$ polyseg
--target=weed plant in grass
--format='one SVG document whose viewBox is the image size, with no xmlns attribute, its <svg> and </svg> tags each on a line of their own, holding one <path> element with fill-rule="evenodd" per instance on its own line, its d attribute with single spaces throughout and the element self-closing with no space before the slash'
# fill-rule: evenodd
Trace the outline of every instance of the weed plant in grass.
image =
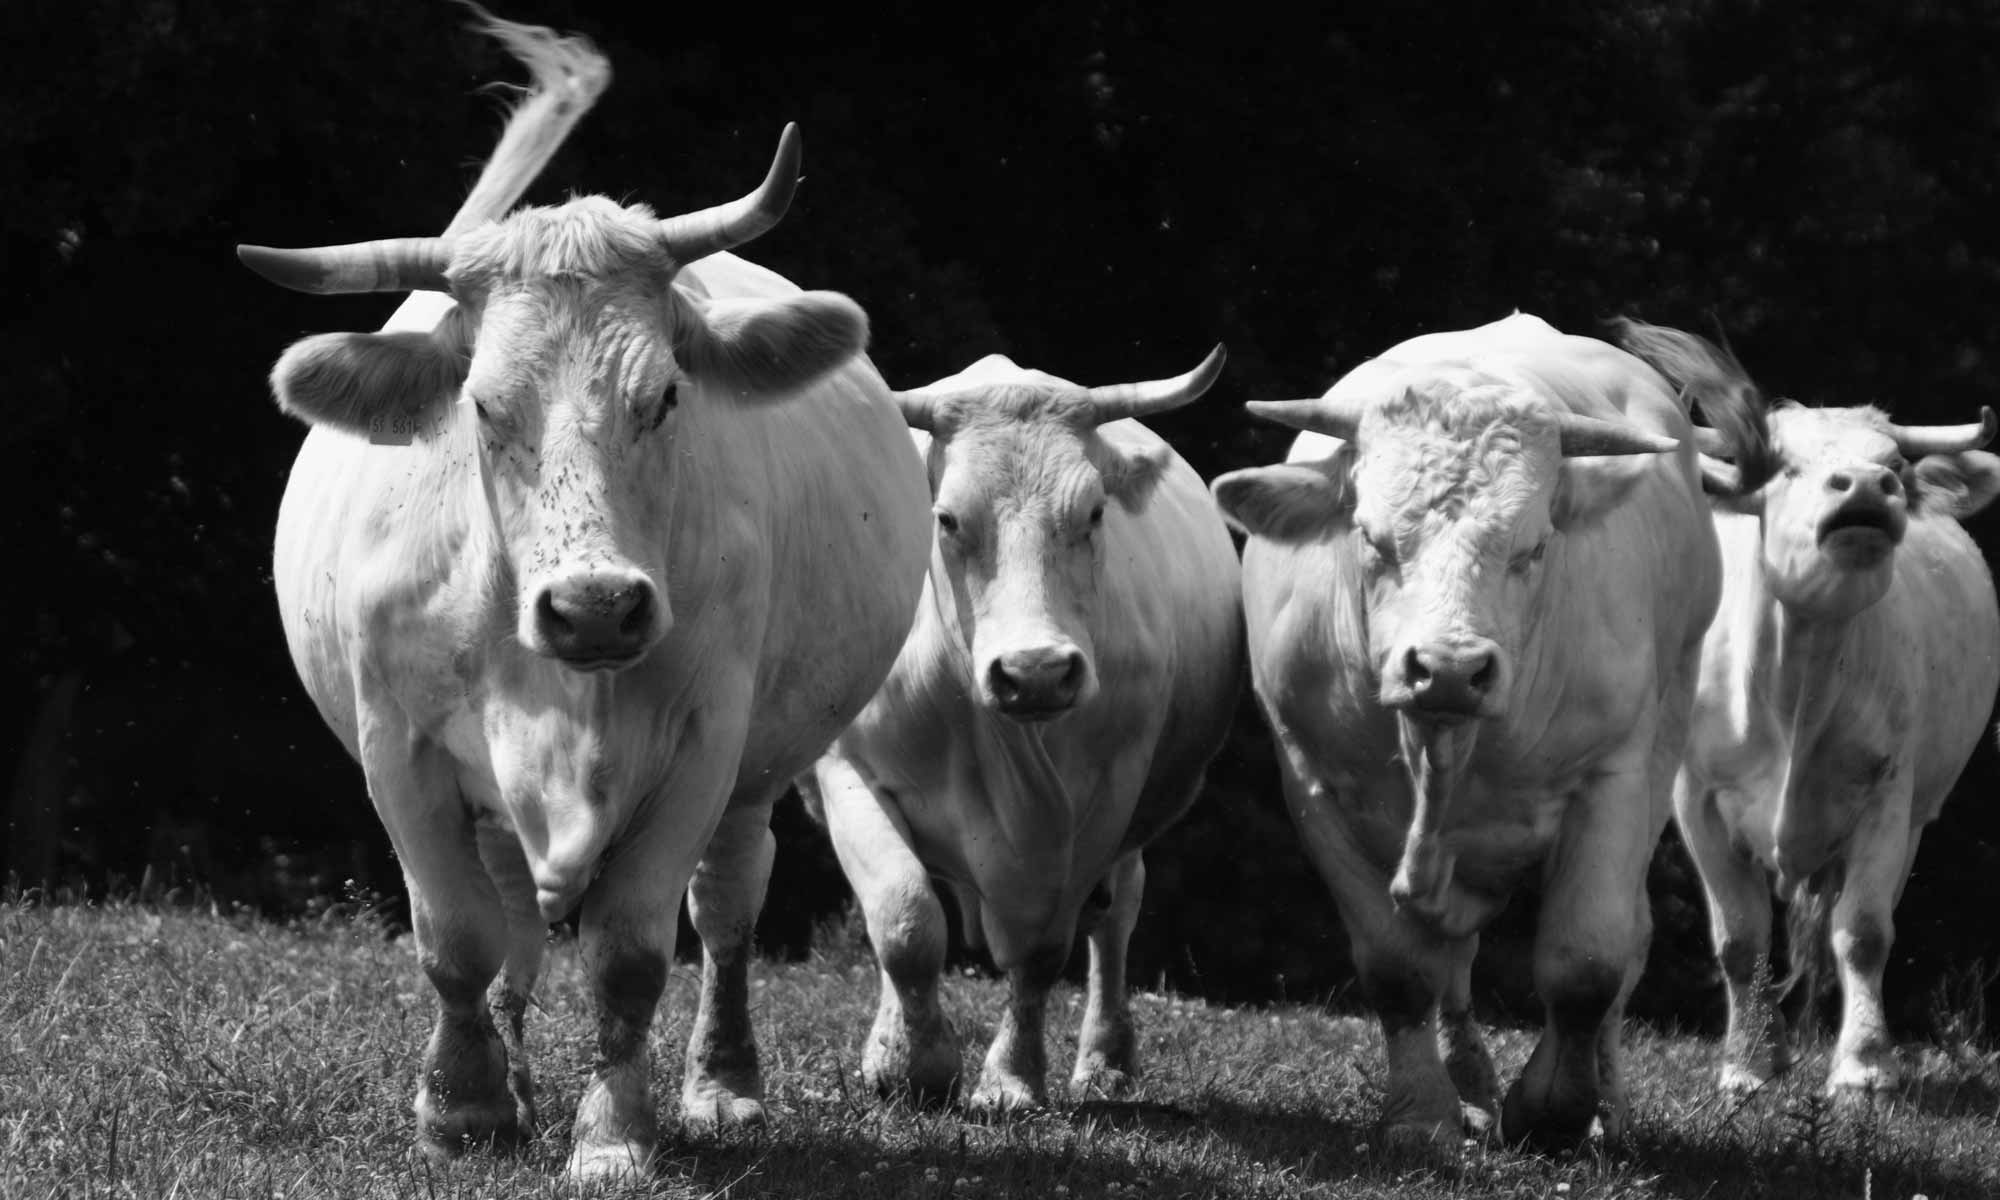
<svg viewBox="0 0 2000 1200">
<path fill-rule="evenodd" d="M 1137 995 L 1145 1078 L 1133 1098 L 1071 1100 L 1035 1117 L 985 1126 L 951 1112 L 882 1105 L 858 1091 L 858 1047 L 872 1013 L 876 972 L 864 944 L 836 931 L 804 963 L 758 965 L 752 986 L 774 1121 L 766 1130 L 694 1138 L 671 1126 L 656 1181 L 615 1195 L 874 1198 L 1307 1197 L 1401 1200 L 1429 1197 L 1837 1198 L 1963 1200 L 2000 1195 L 2000 1056 L 1967 1046 L 1911 1048 L 1915 1079 L 1891 1106 L 1842 1114 L 1816 1095 L 1824 1054 L 1744 1104 L 1716 1093 L 1714 1042 L 1632 1030 L 1628 1062 L 1636 1117 L 1629 1143 L 1547 1158 L 1477 1142 L 1434 1156 L 1389 1152 L 1373 1133 L 1385 1064 L 1373 1021 L 1302 1006 L 1234 1010 L 1171 994 Z M 0 906 L 0 1197 L 56 1197 L 551 1197 L 577 1194 L 560 1176 L 591 1045 L 586 990 L 572 944 L 555 945 L 528 1032 L 545 1130 L 522 1154 L 431 1166 L 413 1152 L 410 1101 L 434 1003 L 405 938 L 367 922 L 282 926 L 182 910 Z M 654 1091 L 675 1097 L 696 981 L 677 969 L 655 1031 Z M 947 981 L 945 1002 L 972 1057 L 1002 1010 L 1001 982 L 962 975 Z M 1054 1063 L 1073 1055 L 1079 996 L 1071 989 L 1053 1000 Z M 1503 1076 L 1519 1071 L 1532 1031 L 1500 1030 L 1494 1041 Z"/>
</svg>

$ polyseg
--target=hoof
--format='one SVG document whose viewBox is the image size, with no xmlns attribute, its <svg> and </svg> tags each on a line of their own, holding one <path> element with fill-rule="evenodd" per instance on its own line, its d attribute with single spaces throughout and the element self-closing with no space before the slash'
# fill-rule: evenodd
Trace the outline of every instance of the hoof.
<svg viewBox="0 0 2000 1200">
<path fill-rule="evenodd" d="M 1408 1121 L 1386 1122 L 1380 1127 L 1380 1140 L 1384 1148 L 1393 1153 L 1427 1156 L 1455 1154 L 1463 1142 L 1462 1130 L 1450 1121 Z"/>
<path fill-rule="evenodd" d="M 760 1127 L 769 1121 L 762 1099 L 716 1091 L 699 1097 L 683 1097 L 682 1124 L 689 1131 L 702 1134 L 714 1134 L 730 1130 Z"/>
<path fill-rule="evenodd" d="M 1573 1150 L 1581 1146 L 1593 1136 L 1602 1136 L 1604 1127 L 1594 1108 L 1571 1107 L 1570 1111 L 1532 1110 L 1522 1096 L 1522 1090 L 1518 1082 L 1510 1091 L 1502 1106 L 1499 1125 L 1499 1137 L 1504 1144 L 1517 1145 L 1544 1152 L 1560 1152 Z"/>
<path fill-rule="evenodd" d="M 1461 1123 L 1464 1136 L 1480 1140 L 1488 1139 L 1497 1133 L 1498 1123 L 1497 1105 L 1483 1105 L 1473 1102 L 1461 1101 Z"/>
<path fill-rule="evenodd" d="M 921 1106 L 948 1104 L 957 1096 L 961 1081 L 959 1054 L 955 1041 L 929 1046 L 914 1054 L 889 1052 L 877 1044 L 871 1045 L 863 1060 L 863 1084 L 887 1101 L 905 1100 Z"/>
<path fill-rule="evenodd" d="M 1070 1095 L 1076 1100 L 1101 1099 L 1119 1099 L 1129 1095 L 1136 1089 L 1137 1081 L 1134 1073 L 1107 1066 L 1088 1068 L 1080 1063 L 1070 1082 Z"/>
<path fill-rule="evenodd" d="M 651 1178 L 656 1147 L 635 1142 L 579 1145 L 572 1151 L 565 1168 L 566 1178 L 580 1185 L 612 1186 L 641 1183 Z"/>
<path fill-rule="evenodd" d="M 438 1113 L 433 1106 L 420 1099 L 419 1104 L 419 1147 L 432 1162 L 449 1161 L 469 1152 L 488 1151 L 506 1153 L 517 1149 L 525 1139 L 512 1098 L 501 1102 L 461 1107 L 446 1113 Z"/>
<path fill-rule="evenodd" d="M 1046 1099 L 1039 1091 L 1019 1079 L 983 1080 L 966 1103 L 968 1114 L 978 1120 L 1001 1121 L 1040 1112 L 1046 1108 Z"/>
</svg>

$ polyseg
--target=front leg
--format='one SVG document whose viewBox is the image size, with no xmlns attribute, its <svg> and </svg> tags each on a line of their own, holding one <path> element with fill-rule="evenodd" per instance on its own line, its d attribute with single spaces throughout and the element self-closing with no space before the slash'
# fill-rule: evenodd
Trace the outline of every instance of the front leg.
<svg viewBox="0 0 2000 1200">
<path fill-rule="evenodd" d="M 523 1133 L 517 1106 L 508 1089 L 506 1050 L 489 1012 L 485 993 L 507 957 L 508 933 L 502 902 L 479 857 L 473 822 L 457 786 L 454 765 L 443 749 L 416 734 L 397 718 L 372 715 L 388 709 L 386 704 L 364 712 L 359 742 L 371 797 L 396 851 L 409 895 L 419 960 L 439 999 L 439 1012 L 424 1056 L 415 1104 L 420 1146 L 434 1157 L 452 1157 L 471 1147 L 512 1145 Z"/>
<path fill-rule="evenodd" d="M 673 770 L 662 787 L 643 800 L 583 897 L 578 941 L 597 1016 L 597 1046 L 590 1079 L 578 1106 L 568 1173 L 577 1182 L 634 1182 L 649 1176 L 659 1144 L 659 1126 L 649 1085 L 649 1031 L 673 961 L 680 903 L 700 854 L 715 831 L 735 775 L 742 741 L 724 736 L 678 746 Z"/>
<path fill-rule="evenodd" d="M 1854 835 L 1845 879 L 1831 914 L 1831 939 L 1842 990 L 1842 1019 L 1826 1085 L 1828 1094 L 1847 1103 L 1865 1102 L 1899 1087 L 1901 1075 L 1882 999 L 1883 974 L 1894 936 L 1893 911 L 1915 855 L 1918 836 L 1909 826 L 1909 799 L 1907 793 L 1882 797 Z"/>
<path fill-rule="evenodd" d="M 1386 1041 L 1388 1077 L 1381 1118 L 1385 1138 L 1395 1144 L 1457 1148 L 1465 1131 L 1459 1094 L 1439 1052 L 1438 1007 L 1449 967 L 1446 947 L 1434 933 L 1399 913 L 1389 897 L 1387 874 L 1365 856 L 1347 828 L 1337 795 L 1313 778 L 1302 756 L 1287 742 L 1281 767 L 1287 805 L 1313 864 L 1331 892 L 1352 944 L 1357 974 L 1366 999 L 1380 1020 Z"/>
<path fill-rule="evenodd" d="M 862 1054 L 864 1084 L 885 1097 L 906 1096 L 919 1102 L 948 1102 L 958 1090 L 961 1074 L 959 1041 L 940 1003 L 940 978 L 948 945 L 944 913 L 892 796 L 871 786 L 836 747 L 825 755 L 801 786 L 815 789 L 837 857 L 860 904 L 879 969 L 877 1012 Z"/>
<path fill-rule="evenodd" d="M 1133 850 L 1115 862 L 1103 885 L 1109 891 L 1109 904 L 1089 931 L 1090 962 L 1086 990 L 1086 1005 L 1079 1036 L 1079 1047 L 1071 1079 L 1072 1093 L 1080 1097 L 1094 1092 L 1115 1097 L 1129 1091 L 1138 1074 L 1137 1040 L 1129 1003 L 1126 976 L 1126 957 L 1129 940 L 1139 913 L 1146 875 L 1141 851 Z"/>
<path fill-rule="evenodd" d="M 1503 1137 L 1559 1147 L 1582 1142 L 1600 1116 L 1607 1136 L 1621 1136 L 1629 1110 L 1618 1057 L 1623 999 L 1644 960 L 1651 926 L 1644 888 L 1647 862 L 1660 825 L 1652 819 L 1651 789 L 1644 768 L 1609 772 L 1572 800 L 1564 821 L 1538 920 L 1533 978 L 1545 1005 L 1545 1029 L 1521 1076 L 1507 1093 L 1502 1112 Z"/>
<path fill-rule="evenodd" d="M 689 895 L 690 916 L 703 945 L 703 971 L 699 1005 L 688 1049 L 682 1093 L 682 1114 L 685 1125 L 706 1130 L 763 1123 L 763 1085 L 748 1003 L 748 971 L 756 922 L 765 897 L 776 847 L 768 824 L 775 793 L 731 803 L 695 872 Z"/>
<path fill-rule="evenodd" d="M 1049 992 L 1061 971 L 1068 948 L 1066 944 L 1032 949 L 1020 963 L 1008 969 L 1009 997 L 998 1029 L 991 1044 L 976 1087 L 968 1101 L 969 1108 L 979 1115 L 995 1118 L 1046 1106 L 1047 1053 L 1045 1043 L 1046 1009 Z"/>
<path fill-rule="evenodd" d="M 1726 1093 L 1740 1098 L 1757 1090 L 1788 1066 L 1784 1020 L 1771 970 L 1772 905 L 1769 879 L 1761 866 L 1740 850 L 1720 812 L 1717 792 L 1701 786 L 1683 769 L 1676 780 L 1674 802 L 1677 824 L 1699 874 L 1707 902 L 1711 940 L 1724 977 L 1728 1014 L 1719 1084 Z"/>
</svg>

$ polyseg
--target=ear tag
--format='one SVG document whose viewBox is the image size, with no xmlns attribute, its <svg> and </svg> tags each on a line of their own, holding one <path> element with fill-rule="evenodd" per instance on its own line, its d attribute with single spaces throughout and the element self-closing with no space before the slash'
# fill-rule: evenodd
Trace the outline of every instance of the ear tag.
<svg viewBox="0 0 2000 1200">
<path fill-rule="evenodd" d="M 371 414 L 367 426 L 369 443 L 373 445 L 398 446 L 409 446 L 419 433 L 432 438 L 442 434 L 446 420 L 441 416 L 432 419 L 428 424 L 417 413 L 399 412 Z"/>
</svg>

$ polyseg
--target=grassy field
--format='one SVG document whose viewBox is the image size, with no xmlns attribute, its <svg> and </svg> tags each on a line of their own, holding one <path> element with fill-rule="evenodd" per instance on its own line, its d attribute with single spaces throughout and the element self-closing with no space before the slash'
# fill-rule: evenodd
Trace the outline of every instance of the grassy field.
<svg viewBox="0 0 2000 1200">
<path fill-rule="evenodd" d="M 1842 1116 L 1814 1095 L 1825 1055 L 1741 1107 L 1713 1092 L 1714 1042 L 1633 1030 L 1634 1134 L 1627 1144 L 1549 1159 L 1468 1141 L 1455 1156 L 1390 1153 L 1371 1129 L 1384 1063 L 1373 1023 L 1301 1006 L 1235 1010 L 1148 991 L 1135 997 L 1147 1077 L 1131 1101 L 1064 1104 L 1031 1119 L 981 1126 L 954 1113 L 879 1106 L 858 1093 L 858 1046 L 872 1009 L 873 968 L 852 933 L 833 932 L 808 962 L 759 965 L 753 987 L 775 1120 L 767 1130 L 700 1139 L 670 1132 L 658 1181 L 637 1195 L 756 1197 L 1486 1197 L 1947 1198 L 2000 1197 L 2000 1055 L 1964 1048 L 1908 1047 L 1918 1077 L 1892 1107 Z M 37 909 L 0 906 L 0 1197 L 525 1197 L 575 1194 L 559 1177 L 587 1055 L 586 1000 L 572 945 L 557 945 L 529 1030 L 546 1131 L 524 1154 L 431 1167 L 411 1151 L 413 1078 L 433 1004 L 406 939 L 390 941 L 368 922 L 301 927 L 134 907 Z M 656 1033 L 655 1093 L 673 1098 L 694 994 L 692 975 L 676 970 Z M 960 976 L 947 981 L 947 1008 L 971 1040 L 989 1036 L 1002 998 L 996 981 Z M 1056 1080 L 1066 1076 L 1080 997 L 1065 989 L 1051 1006 Z M 1527 1031 L 1500 1030 L 1494 1042 L 1504 1078 L 1517 1070 L 1531 1043 Z"/>
</svg>

